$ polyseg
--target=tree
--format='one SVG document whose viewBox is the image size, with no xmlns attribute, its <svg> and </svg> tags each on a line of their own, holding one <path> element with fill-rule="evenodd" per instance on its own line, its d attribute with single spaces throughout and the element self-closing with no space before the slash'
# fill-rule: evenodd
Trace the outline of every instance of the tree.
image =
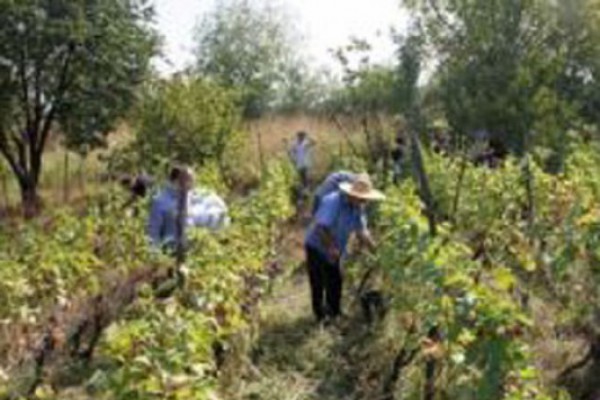
<svg viewBox="0 0 600 400">
<path fill-rule="evenodd" d="M 552 45 L 556 47 L 561 46 L 566 47 L 565 68 L 557 84 L 561 94 L 580 107 L 580 115 L 587 123 L 600 124 L 600 69 L 600 0 L 572 0 L 556 3 L 557 25 Z"/>
<path fill-rule="evenodd" d="M 204 76 L 213 78 L 223 85 L 241 90 L 244 113 L 246 117 L 256 117 L 268 109 L 276 94 L 277 86 L 282 84 L 288 71 L 295 71 L 290 66 L 297 62 L 293 54 L 296 43 L 290 28 L 291 24 L 282 9 L 276 8 L 272 2 L 266 1 L 261 2 L 248 0 L 220 0 L 211 14 L 205 17 L 197 29 L 197 47 L 196 52 L 198 72 Z"/>
<path fill-rule="evenodd" d="M 303 112 L 312 113 L 318 113 L 327 99 L 334 79 L 329 71 L 325 69 L 314 70 L 304 61 L 299 59 L 295 62 L 289 64 L 284 71 L 282 81 L 276 86 L 276 97 L 273 102 L 272 108 L 274 112 L 287 113 Z"/>
<path fill-rule="evenodd" d="M 543 142 L 558 152 L 564 151 L 565 132 L 577 119 L 576 110 L 585 89 L 572 83 L 581 82 L 584 77 L 589 78 L 589 61 L 573 63 L 575 54 L 580 54 L 590 41 L 580 41 L 582 36 L 565 28 L 571 24 L 565 22 L 567 2 L 550 2 L 543 0 L 465 0 L 451 1 L 413 0 L 408 2 L 425 28 L 426 37 L 438 65 L 435 76 L 446 117 L 455 133 L 462 136 L 478 131 L 487 131 L 493 143 L 502 150 L 508 150 L 520 155 L 526 154 L 533 144 Z M 581 5 L 589 8 L 594 0 L 576 0 Z"/>
<path fill-rule="evenodd" d="M 337 117 L 341 115 L 350 116 L 361 124 L 365 144 L 364 151 L 361 155 L 358 147 L 353 145 L 352 141 L 348 138 L 353 154 L 366 158 L 368 170 L 373 171 L 380 169 L 384 179 L 388 170 L 389 158 L 389 143 L 390 136 L 384 118 L 396 112 L 396 74 L 393 66 L 371 62 L 371 45 L 363 39 L 352 37 L 348 44 L 335 50 L 331 53 L 338 61 L 342 69 L 341 85 L 331 90 L 327 100 L 324 104 L 324 108 L 334 119 L 336 123 L 340 124 Z"/>
<path fill-rule="evenodd" d="M 216 160 L 223 169 L 225 151 L 237 129 L 241 114 L 237 104 L 238 94 L 231 89 L 225 88 L 205 79 L 186 76 L 180 76 L 167 81 L 149 83 L 143 92 L 143 97 L 136 111 L 135 120 L 136 139 L 133 145 L 138 157 L 127 157 L 137 165 L 152 169 L 166 161 L 174 160 L 192 165 L 201 165 L 210 160 Z"/>
<path fill-rule="evenodd" d="M 152 9 L 145 0 L 97 0 L 82 2 L 62 0 L 45 1 L 33 0 L 0 0 L 0 105 L 3 111 L 0 120 L 0 152 L 10 166 L 19 185 L 25 213 L 30 216 L 37 211 L 39 204 L 37 189 L 42 168 L 42 157 L 51 132 L 61 132 L 70 146 L 77 147 L 87 144 L 94 146 L 102 143 L 105 135 L 114 128 L 115 121 L 123 114 L 134 99 L 136 86 L 141 82 L 149 68 L 149 61 L 156 48 L 155 36 L 148 23 L 152 16 Z"/>
</svg>

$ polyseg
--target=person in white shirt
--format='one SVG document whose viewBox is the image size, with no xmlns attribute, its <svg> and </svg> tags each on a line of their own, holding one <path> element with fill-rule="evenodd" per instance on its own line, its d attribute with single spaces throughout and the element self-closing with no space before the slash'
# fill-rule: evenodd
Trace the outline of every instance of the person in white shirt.
<svg viewBox="0 0 600 400">
<path fill-rule="evenodd" d="M 311 166 L 311 149 L 316 144 L 314 140 L 310 139 L 304 130 L 297 133 L 297 137 L 289 151 L 290 156 L 299 174 L 303 188 L 308 187 L 308 172 Z"/>
</svg>

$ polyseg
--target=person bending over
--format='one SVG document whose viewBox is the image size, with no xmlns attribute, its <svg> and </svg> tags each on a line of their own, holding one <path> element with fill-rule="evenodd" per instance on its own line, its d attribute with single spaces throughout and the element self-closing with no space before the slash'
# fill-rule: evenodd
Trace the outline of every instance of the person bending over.
<svg viewBox="0 0 600 400">
<path fill-rule="evenodd" d="M 341 315 L 342 278 L 341 269 L 341 261 L 346 251 L 347 244 L 351 234 L 356 233 L 359 239 L 371 250 L 375 250 L 375 244 L 368 230 L 364 207 L 367 202 L 372 201 L 382 200 L 386 197 L 374 188 L 367 174 L 359 174 L 353 182 L 344 182 L 339 185 L 339 190 L 327 195 L 321 200 L 313 222 L 307 232 L 305 239 L 305 248 L 310 287 L 313 313 L 319 323 L 326 318 L 334 319 Z"/>
</svg>

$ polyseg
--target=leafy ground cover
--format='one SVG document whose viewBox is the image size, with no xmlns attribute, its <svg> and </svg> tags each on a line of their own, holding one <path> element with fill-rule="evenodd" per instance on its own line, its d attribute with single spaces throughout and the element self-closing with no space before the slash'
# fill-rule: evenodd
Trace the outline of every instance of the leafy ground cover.
<svg viewBox="0 0 600 400">
<path fill-rule="evenodd" d="M 60 211 L 28 223 L 5 228 L 2 233 L 2 375 L 4 395 L 37 398 L 204 399 L 592 399 L 597 395 L 598 343 L 597 298 L 599 217 L 597 202 L 600 188 L 594 172 L 600 161 L 593 146 L 574 146 L 563 175 L 546 174 L 530 159 L 532 190 L 525 184 L 523 163 L 509 158 L 498 168 L 479 167 L 443 155 L 426 153 L 426 165 L 437 217 L 437 231 L 434 236 L 416 185 L 409 179 L 387 189 L 389 200 L 370 210 L 372 226 L 380 245 L 376 254 L 362 255 L 353 251 L 345 266 L 347 318 L 330 326 L 316 326 L 311 317 L 303 265 L 302 239 L 306 220 L 288 221 L 293 213 L 289 199 L 292 176 L 286 168 L 276 164 L 266 169 L 260 187 L 246 197 L 232 197 L 232 226 L 220 234 L 197 233 L 193 236 L 183 286 L 171 278 L 172 260 L 149 249 L 142 235 L 144 215 L 124 218 L 118 206 L 124 199 L 111 192 L 83 211 Z M 220 188 L 217 171 L 208 168 L 200 181 Z"/>
</svg>

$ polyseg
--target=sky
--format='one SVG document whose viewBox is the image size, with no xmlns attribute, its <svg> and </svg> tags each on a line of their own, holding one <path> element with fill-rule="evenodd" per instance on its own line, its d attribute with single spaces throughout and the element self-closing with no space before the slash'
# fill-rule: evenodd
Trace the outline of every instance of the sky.
<svg viewBox="0 0 600 400">
<path fill-rule="evenodd" d="M 294 17 L 294 21 L 298 24 L 295 28 L 306 38 L 306 51 L 315 67 L 335 67 L 335 62 L 327 50 L 348 44 L 348 38 L 352 36 L 371 40 L 374 45 L 373 59 L 383 61 L 391 58 L 393 54 L 393 47 L 388 33 L 391 26 L 401 29 L 406 26 L 407 20 L 399 5 L 401 0 L 277 0 Z M 155 65 L 161 73 L 167 75 L 182 69 L 192 61 L 193 38 L 194 26 L 214 6 L 214 0 L 154 0 L 157 13 L 157 27 L 164 37 L 163 58 L 156 61 Z"/>
</svg>

